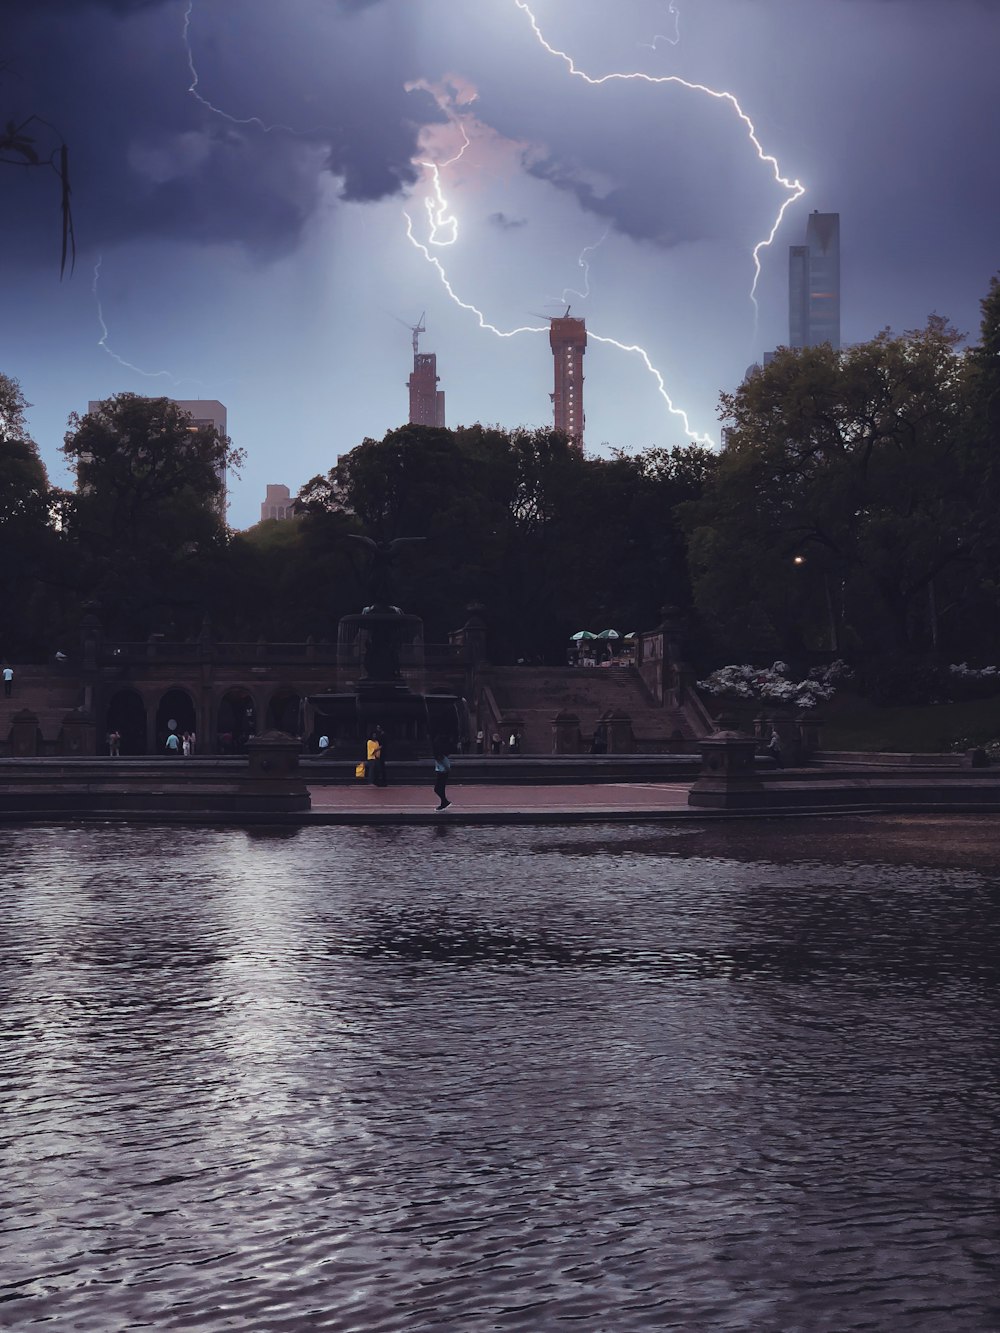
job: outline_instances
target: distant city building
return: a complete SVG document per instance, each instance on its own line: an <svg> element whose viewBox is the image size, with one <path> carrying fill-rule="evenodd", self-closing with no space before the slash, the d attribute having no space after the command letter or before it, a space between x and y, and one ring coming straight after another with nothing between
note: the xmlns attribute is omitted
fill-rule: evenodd
<svg viewBox="0 0 1000 1333"><path fill-rule="evenodd" d="M266 496L261 505L260 521L271 520L283 520L295 518L294 504L288 486L281 484L266 484Z"/></svg>
<svg viewBox="0 0 1000 1333"><path fill-rule="evenodd" d="M174 403L191 417L190 429L195 431L207 427L214 427L221 436L227 436L227 408L217 400L180 400L172 399ZM221 515L225 516L227 503L227 481L226 468L223 463L216 471L221 487L217 502L217 506ZM88 404L88 412L95 412L100 406L100 402L92 399Z"/></svg>
<svg viewBox="0 0 1000 1333"><path fill-rule="evenodd" d="M821 213L814 211L809 217L804 245L791 246L789 253L789 346L797 349L827 344L839 351L841 344L840 317L840 218L838 213Z"/></svg>
<svg viewBox="0 0 1000 1333"><path fill-rule="evenodd" d="M583 401L583 358L587 344L585 319L570 318L567 312L567 317L551 319L550 324L550 342L554 363L554 390L552 396L555 430L565 434L579 449L583 448L585 420Z"/></svg>
<svg viewBox="0 0 1000 1333"><path fill-rule="evenodd" d="M417 324L412 327L413 369L407 385L409 392L409 424L445 427L445 392L436 388L439 380L436 369L436 353L419 353L418 346L419 335L426 331L423 325L423 314Z"/></svg>

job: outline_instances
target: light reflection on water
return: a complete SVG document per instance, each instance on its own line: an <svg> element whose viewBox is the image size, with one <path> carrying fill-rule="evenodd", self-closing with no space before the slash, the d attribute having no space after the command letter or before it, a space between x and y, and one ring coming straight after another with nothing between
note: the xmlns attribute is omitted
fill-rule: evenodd
<svg viewBox="0 0 1000 1333"><path fill-rule="evenodd" d="M908 842L902 821L822 821L668 829L313 829L285 835L199 829L98 827L0 831L1 1166L3 1230L2 1327L302 1330L685 1329L974 1331L1000 1327L1000 1256L997 1245L999 859L989 820L973 818Z"/></svg>

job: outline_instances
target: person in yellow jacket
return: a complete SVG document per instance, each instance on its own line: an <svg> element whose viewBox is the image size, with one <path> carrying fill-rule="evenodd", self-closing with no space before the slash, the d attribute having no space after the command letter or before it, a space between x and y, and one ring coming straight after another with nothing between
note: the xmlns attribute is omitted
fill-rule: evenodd
<svg viewBox="0 0 1000 1333"><path fill-rule="evenodd" d="M387 779L383 746L383 734L380 727L375 727L368 737L366 754L367 762L367 778L374 785L380 787L387 787Z"/></svg>

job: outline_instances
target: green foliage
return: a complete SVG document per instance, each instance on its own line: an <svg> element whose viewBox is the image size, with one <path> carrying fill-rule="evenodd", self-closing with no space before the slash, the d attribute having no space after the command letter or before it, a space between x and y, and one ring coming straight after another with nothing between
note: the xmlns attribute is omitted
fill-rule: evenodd
<svg viewBox="0 0 1000 1333"><path fill-rule="evenodd" d="M689 602L683 534L673 520L674 505L699 495L715 456L698 449L656 450L633 458L585 459L565 437L546 429L505 431L479 425L452 431L410 425L389 433L382 441L366 440L326 475L310 480L298 496L306 532L335 514L349 516L376 541L415 535L428 540L408 549L398 568L397 595L401 606L420 608L430 638L439 640L464 621L469 602L485 603L494 659L562 659L569 634L586 624L623 631L654 623L663 604ZM363 590L363 555L355 549L357 597Z"/></svg>
<svg viewBox="0 0 1000 1333"><path fill-rule="evenodd" d="M97 604L111 633L131 638L143 637L154 628L178 635L195 632L204 608L203 586L226 547L227 532L220 506L222 468L237 466L242 456L212 427L194 428L189 415L173 401L122 393L100 403L92 413L72 416L62 452L76 465L77 494L67 498L65 518L69 538L79 553L79 584Z"/></svg>
<svg viewBox="0 0 1000 1333"><path fill-rule="evenodd" d="M46 587L55 556L56 537L50 526L51 497L46 472L36 447L27 430L25 412L28 406L16 381L0 373L0 651L9 656L44 653L47 625L51 617L51 598Z"/></svg>
<svg viewBox="0 0 1000 1333"><path fill-rule="evenodd" d="M936 315L923 329L896 336L887 331L841 354L826 346L779 352L771 364L721 400L723 418L731 424L717 470L702 500L685 510L697 604L728 644L770 648L790 656L806 647L878 653L948 650L980 589L971 572L992 547L997 484L994 465L971 426L967 360L957 350L959 335Z"/></svg>

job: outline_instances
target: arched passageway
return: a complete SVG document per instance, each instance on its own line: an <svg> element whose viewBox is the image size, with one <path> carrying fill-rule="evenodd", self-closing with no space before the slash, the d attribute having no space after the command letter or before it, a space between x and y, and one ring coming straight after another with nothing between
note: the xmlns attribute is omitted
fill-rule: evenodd
<svg viewBox="0 0 1000 1333"><path fill-rule="evenodd" d="M120 737L120 754L125 755L144 755L147 751L147 720L145 704L136 690L122 689L115 692L108 701L105 717L103 738L99 732L98 741L108 750L107 736L116 731Z"/></svg>
<svg viewBox="0 0 1000 1333"><path fill-rule="evenodd" d="M294 690L286 688L277 691L272 697L267 708L266 730L280 730L292 736L299 736L301 729L301 696Z"/></svg>
<svg viewBox="0 0 1000 1333"><path fill-rule="evenodd" d="M244 750L248 739L257 733L256 709L250 692L243 687L233 687L226 691L219 703L217 722L217 747L220 754L240 753Z"/></svg>
<svg viewBox="0 0 1000 1333"><path fill-rule="evenodd" d="M187 691L179 688L169 690L162 696L157 711L155 722L154 744L156 753L165 753L167 736L173 731L180 737L186 732L196 733L196 716L195 707L191 697Z"/></svg>

